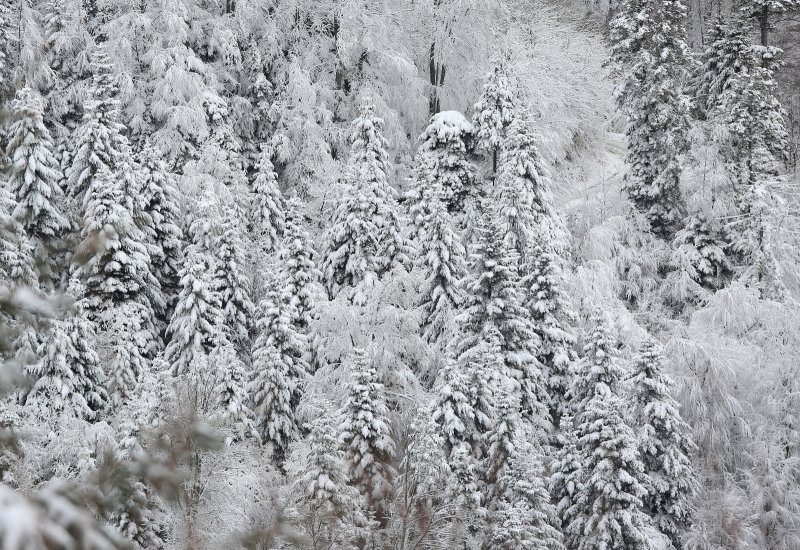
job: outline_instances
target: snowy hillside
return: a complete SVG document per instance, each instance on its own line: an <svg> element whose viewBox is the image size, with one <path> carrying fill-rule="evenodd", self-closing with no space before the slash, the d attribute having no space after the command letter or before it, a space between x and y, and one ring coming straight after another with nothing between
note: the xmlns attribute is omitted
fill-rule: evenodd
<svg viewBox="0 0 800 550"><path fill-rule="evenodd" d="M400 0L388 3L329 0L0 0L0 545L1 550L219 549L792 550L800 549L800 254L797 181L800 0Z"/></svg>

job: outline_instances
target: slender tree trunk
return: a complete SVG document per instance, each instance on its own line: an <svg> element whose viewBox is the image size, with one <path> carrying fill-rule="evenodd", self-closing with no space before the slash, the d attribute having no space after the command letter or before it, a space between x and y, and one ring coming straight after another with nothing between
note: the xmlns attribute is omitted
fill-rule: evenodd
<svg viewBox="0 0 800 550"><path fill-rule="evenodd" d="M761 45L768 48L769 42L769 16L770 14L768 6L765 4L762 8L761 12L758 16L759 25L760 29L760 35Z"/></svg>

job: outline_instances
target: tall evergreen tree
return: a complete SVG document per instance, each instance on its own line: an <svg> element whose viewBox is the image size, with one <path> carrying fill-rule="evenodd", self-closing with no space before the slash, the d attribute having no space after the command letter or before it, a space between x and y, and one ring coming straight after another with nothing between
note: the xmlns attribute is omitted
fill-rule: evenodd
<svg viewBox="0 0 800 550"><path fill-rule="evenodd" d="M474 137L474 128L461 113L454 111L445 111L434 114L420 138L421 143L417 157L414 179L414 188L410 194L411 212L415 227L424 225L425 209L425 201L431 196L440 196L450 213L463 211L464 203L468 196L476 196L476 171L468 156Z"/></svg>
<svg viewBox="0 0 800 550"><path fill-rule="evenodd" d="M213 246L216 261L214 262L215 270L212 283L220 304L225 320L223 325L229 340L241 350L246 350L250 348L249 335L254 308L251 298L251 283L245 269L246 260L242 234L242 228L233 206L227 204L223 209L222 217Z"/></svg>
<svg viewBox="0 0 800 550"><path fill-rule="evenodd" d="M430 204L430 217L426 232L420 235L419 252L419 263L425 278L420 299L422 314L420 325L423 338L430 343L445 343L453 333L452 321L462 305L464 298L461 282L465 275L465 253L464 248L452 226L451 219L441 201L435 198Z"/></svg>
<svg viewBox="0 0 800 550"><path fill-rule="evenodd" d="M297 313L297 317L294 323L299 332L307 335L315 313L317 289L322 275L316 266L316 256L311 238L305 228L302 213L303 205L298 197L294 196L288 200L286 206L285 227L283 246L278 253L278 260L281 266L280 279L286 283L287 289Z"/></svg>
<svg viewBox="0 0 800 550"><path fill-rule="evenodd" d="M637 424L640 428L639 447L647 476L645 506L656 528L668 537L676 550L683 547L682 538L690 526L692 511L691 500L698 488L697 478L691 463L691 455L697 450L691 435L691 430L681 417L678 404L670 394L672 382L664 372L664 359L660 349L655 343L648 341L637 356L632 377L633 393L636 404Z"/></svg>
<svg viewBox="0 0 800 550"><path fill-rule="evenodd" d="M536 358L541 345L522 306L522 301L518 289L519 282L516 253L508 249L503 241L494 212L494 208L490 205L478 228L478 241L471 255L471 275L466 279L465 288L468 297L465 304L465 310L458 318L462 335L455 344L455 350L461 363L466 355L494 332L499 336L499 345L505 371L500 376L509 376L521 394L520 404L525 420L537 424L540 430L546 429L549 422L547 410L549 399L541 365Z"/></svg>
<svg viewBox="0 0 800 550"><path fill-rule="evenodd" d="M609 344L613 340L602 313L598 312L593 317L594 331L586 347L589 363L579 371L578 387L586 392L586 399L581 405L575 423L576 445L582 468L570 509L566 511L567 524L564 528L567 547L582 550L605 550L613 548L623 548L644 550L651 547L646 533L650 521L645 513L643 499L646 495L644 465L640 457L634 432L625 422L625 405L620 382L624 372L615 360L613 348Z"/></svg>
<svg viewBox="0 0 800 550"><path fill-rule="evenodd" d="M347 388L348 397L342 411L342 421L339 427L342 443L345 453L345 463L350 473L351 483L357 487L363 496L367 509L374 513L375 517L382 526L388 521L388 504L393 492L393 483L396 473L391 463L395 453L395 444L391 437L389 426L389 416L385 388L381 382L376 367L371 363L364 350L356 347L351 358L352 379Z"/></svg>
<svg viewBox="0 0 800 550"><path fill-rule="evenodd" d="M740 20L730 24L722 18L716 20L709 32L708 45L701 55L695 85L695 94L698 108L705 117L717 108L724 92L728 90L730 84L735 77L747 64L746 52L751 48L749 33Z"/></svg>
<svg viewBox="0 0 800 550"><path fill-rule="evenodd" d="M285 208L284 199L278 186L277 177L271 158L271 150L263 145L256 168L256 175L252 184L252 196L251 209L253 217L252 221L258 240L259 246L263 248L265 252L272 252L277 248L279 240L282 238L285 226Z"/></svg>
<svg viewBox="0 0 800 550"><path fill-rule="evenodd" d="M196 244L191 244L186 251L184 266L180 272L181 288L171 320L167 330L168 342L164 355L172 376L184 376L190 373L192 366L203 356L210 354L212 350L220 344L224 338L222 331L224 316L217 298L212 288L209 258Z"/></svg>
<svg viewBox="0 0 800 550"><path fill-rule="evenodd" d="M235 348L232 344L226 343L212 351L210 358L211 368L216 373L218 381L215 388L217 413L223 424L231 430L231 434L226 439L227 443L237 442L252 437L257 439L259 435L254 423L254 414L249 407L249 399L247 393L247 373L244 365L237 355Z"/></svg>
<svg viewBox="0 0 800 550"><path fill-rule="evenodd" d="M25 409L36 418L46 421L56 421L60 419L79 418L87 420L96 420L107 404L106 378L101 367L95 348L95 336L93 323L85 318L83 304L79 301L62 319L50 319L48 328L37 351L38 361L25 369L34 384L25 399Z"/></svg>
<svg viewBox="0 0 800 550"><path fill-rule="evenodd" d="M495 199L498 205L499 224L505 244L510 250L515 250L521 263L525 263L528 259L535 235L544 228L546 217L552 215L552 201L546 181L546 174L528 114L519 110L508 127L506 135L502 141L502 152L500 156L500 165L495 192Z"/></svg>
<svg viewBox="0 0 800 550"><path fill-rule="evenodd" d="M514 112L517 107L519 85L516 78L511 71L508 55L504 53L492 60L492 69L485 78L483 90L474 107L473 124L475 129L478 148L490 153L492 157L493 174L497 173L499 156L506 131L514 118Z"/></svg>
<svg viewBox="0 0 800 550"><path fill-rule="evenodd" d="M43 119L44 102L40 96L29 87L18 91L16 97L11 104L14 119L7 131L8 141L5 152L10 161L8 189L17 201L12 215L23 225L34 245L36 261L39 266L39 276L48 287L58 282L59 258L63 248L62 239L72 227L64 211L65 203L60 184L62 177L54 151L54 145Z"/></svg>
<svg viewBox="0 0 800 550"><path fill-rule="evenodd" d="M625 178L625 190L634 207L645 215L654 234L670 237L676 231L683 216L684 208L679 186L681 169L680 156L686 149L691 102L683 89L692 63L691 53L686 42L686 9L680 0L625 0L613 25L613 59L621 82L617 94L618 105L627 117L626 133L628 138L627 171Z"/></svg>
<svg viewBox="0 0 800 550"><path fill-rule="evenodd" d="M0 185L0 285L9 290L16 287L37 287L37 279L33 248L22 225L14 218L13 213L17 206L16 200L4 187Z"/></svg>
<svg viewBox="0 0 800 550"><path fill-rule="evenodd" d="M257 325L258 335L253 347L253 370L248 392L251 396L257 424L263 442L269 444L277 463L282 464L289 446L297 437L298 429L295 412L299 403L308 370L308 366L305 360L307 343L305 336L297 332L291 321L296 318L296 310L285 287L279 290L279 281L272 281L271 288L260 305Z"/></svg>
<svg viewBox="0 0 800 550"><path fill-rule="evenodd" d="M775 19L790 11L800 9L800 0L738 0L735 4L745 17L754 19L759 33L760 45L765 48L770 47L770 33L774 28Z"/></svg>
<svg viewBox="0 0 800 550"><path fill-rule="evenodd" d="M182 259L182 243L183 237L180 225L180 209L177 193L172 176L152 145L146 144L141 154L142 161L137 175L141 188L142 214L147 218L141 225L144 232L153 274L158 281L168 310L159 312L162 321L167 323L179 291L180 281L179 272Z"/></svg>
<svg viewBox="0 0 800 550"><path fill-rule="evenodd" d="M565 402L572 368L577 360L577 355L574 349L576 339L571 324L575 317L568 297L564 289L563 261L547 243L542 243L542 234L535 239L526 273L521 282L526 294L524 307L530 314L534 331L542 343L538 358L544 367L550 400L549 405L552 418L557 427L560 416L565 413Z"/></svg>
<svg viewBox="0 0 800 550"><path fill-rule="evenodd" d="M720 288L726 279L730 275L731 265L726 253L729 244L719 227L715 227L713 220L709 220L701 214L696 214L688 217L683 228L677 233L673 242L674 251L671 261L672 265L678 269L686 272L692 280L703 287L711 290Z"/></svg>
<svg viewBox="0 0 800 550"><path fill-rule="evenodd" d="M366 100L361 108L360 116L353 122L352 147L346 175L346 188L337 206L332 225L326 234L322 268L329 293L332 297L345 289L354 303L363 304L366 298L364 292L375 280L396 266L409 266L409 246L402 233L399 213L388 178L391 169L386 150L387 143L382 133L383 120L374 114L374 106Z"/></svg>

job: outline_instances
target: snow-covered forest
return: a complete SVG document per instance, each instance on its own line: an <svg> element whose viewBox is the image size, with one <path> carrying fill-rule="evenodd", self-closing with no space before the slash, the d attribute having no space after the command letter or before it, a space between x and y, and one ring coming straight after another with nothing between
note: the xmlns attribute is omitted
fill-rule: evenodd
<svg viewBox="0 0 800 550"><path fill-rule="evenodd" d="M5 550L217 549L578 550L799 550L800 546L800 222L800 0L0 0L0 549Z"/></svg>

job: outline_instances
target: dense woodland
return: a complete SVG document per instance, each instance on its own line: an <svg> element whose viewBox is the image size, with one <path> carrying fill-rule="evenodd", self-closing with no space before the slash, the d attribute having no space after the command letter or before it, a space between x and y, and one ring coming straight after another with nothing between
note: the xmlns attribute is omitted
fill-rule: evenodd
<svg viewBox="0 0 800 550"><path fill-rule="evenodd" d="M216 549L797 550L800 546L800 239L797 164L800 139L800 0L267 0L0 0L0 547L4 550Z"/></svg>

